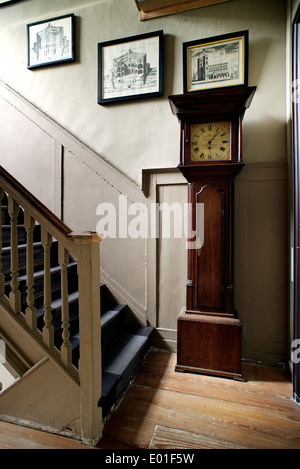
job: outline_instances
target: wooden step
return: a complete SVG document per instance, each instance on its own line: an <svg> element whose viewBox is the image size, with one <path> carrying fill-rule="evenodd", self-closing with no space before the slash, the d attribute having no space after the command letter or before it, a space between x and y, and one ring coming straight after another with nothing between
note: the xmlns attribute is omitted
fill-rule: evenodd
<svg viewBox="0 0 300 469"><path fill-rule="evenodd" d="M1 210L1 219L2 225L8 225L10 222L10 217L8 213L8 209L6 203L2 201Z"/></svg>
<svg viewBox="0 0 300 469"><path fill-rule="evenodd" d="M10 224L3 224L2 227L2 246L5 247L10 246L10 242L11 228ZM18 245L26 244L26 230L24 226L24 225L19 224L21 225L17 225ZM41 238L40 225L36 225L33 232L33 238L34 242L37 242L41 240Z"/></svg>
<svg viewBox="0 0 300 469"><path fill-rule="evenodd" d="M120 304L115 304L112 308L106 311L101 314L101 338L102 348L106 344L115 332L122 329L124 327L125 319L125 313L128 305Z"/></svg>
<svg viewBox="0 0 300 469"><path fill-rule="evenodd" d="M42 270L44 265L44 250L41 242L33 242L34 258L34 271ZM18 245L18 269L19 275L26 275L26 244ZM8 278L10 274L10 256L11 250L10 246L2 248L2 266L3 264L2 273ZM51 266L57 265L58 251L58 244L56 240L54 240L51 247Z"/></svg>
<svg viewBox="0 0 300 469"><path fill-rule="evenodd" d="M58 331L61 329L61 312L62 302L61 297L51 302L52 324L56 333ZM70 326L70 330L73 322L78 322L78 291L68 294L69 314L70 318L69 320ZM41 307L37 309L37 324L39 329L42 330L44 323L43 317L44 315L44 309L45 308ZM78 329L78 325L76 323L75 329L79 330Z"/></svg>
<svg viewBox="0 0 300 469"><path fill-rule="evenodd" d="M101 310L101 314L108 310L113 309L116 304L116 300L115 299L108 288L104 283L100 283L100 296Z"/></svg>
<svg viewBox="0 0 300 469"><path fill-rule="evenodd" d="M128 305L115 304L112 310L105 311L101 317L101 343L103 348L106 343L111 340L116 332L120 330L124 324L125 318L125 312ZM70 309L70 341L72 345L72 361L74 366L78 367L79 353L79 344L80 338L78 328L76 329L78 318L73 318L73 309ZM60 347L60 343L57 343L58 348Z"/></svg>
<svg viewBox="0 0 300 469"><path fill-rule="evenodd" d="M101 282L100 287L101 340L102 352L102 396L99 402L103 412L104 421L123 396L142 363L150 345L149 339L153 329L152 327L130 327L126 326L127 305L117 303L110 291L105 284ZM77 268L77 262L69 261L68 271L69 328L73 365L78 367L79 361L80 342L79 323L79 302ZM60 349L62 341L62 328L61 307L62 309L60 267L58 263L58 243L54 239L51 248L51 295L52 299L51 306L52 324L54 328L54 334L55 346ZM38 328L42 331L44 324L44 251L40 239L40 228L38 224L34 231L34 291ZM25 311L27 294L26 277L26 231L23 225L23 213L21 209L18 219L18 277L23 307L21 311ZM6 294L10 289L10 220L4 198L2 202L1 212L2 222L2 254L3 272L6 278Z"/></svg>
<svg viewBox="0 0 300 469"><path fill-rule="evenodd" d="M99 402L103 412L103 418L106 418L113 406L120 401L143 362L145 356L149 349L150 343L150 336L153 330L153 327L140 327L134 334L119 331L108 344L103 347L102 364L103 369L102 374L102 397Z"/></svg>
<svg viewBox="0 0 300 469"><path fill-rule="evenodd" d="M2 199L1 210L1 217L2 225L9 225L10 223L10 216L8 212L7 200ZM18 224L23 224L24 220L24 213L22 209L20 207L19 213L17 219Z"/></svg>
<svg viewBox="0 0 300 469"><path fill-rule="evenodd" d="M44 270L41 270L34 272L34 289L35 307L39 307L43 304L44 296ZM61 288L60 277L61 270L59 265L58 265L51 268L51 287L52 299L56 299L60 296L61 292ZM71 262L68 266L68 289L69 293L76 292L78 288L77 273L77 262ZM19 285L19 289L21 293L21 304L23 305L22 310L25 310L26 306L27 291L26 280L27 276L26 274L18 276ZM8 295L10 288L10 279L6 279L5 286L6 294Z"/></svg>

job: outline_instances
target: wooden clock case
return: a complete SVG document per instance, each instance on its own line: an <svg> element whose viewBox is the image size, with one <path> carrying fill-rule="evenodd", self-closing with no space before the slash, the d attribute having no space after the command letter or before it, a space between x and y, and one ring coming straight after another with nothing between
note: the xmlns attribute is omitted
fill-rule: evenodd
<svg viewBox="0 0 300 469"><path fill-rule="evenodd" d="M234 196L234 180L243 167L242 156L242 122L246 109L250 106L256 87L239 86L168 96L172 112L179 119L181 128L181 149L179 169L188 181L189 223L188 273L186 295L186 304L180 312L177 323L177 360L176 371L185 371L209 374L242 380L241 363L241 324L234 311L233 298L234 290L233 273L234 267L233 244ZM231 159L224 161L209 160L203 161L190 161L190 126L194 123L225 122L231 122ZM196 239L197 226L199 226L199 207L203 207L202 216L202 240Z"/></svg>

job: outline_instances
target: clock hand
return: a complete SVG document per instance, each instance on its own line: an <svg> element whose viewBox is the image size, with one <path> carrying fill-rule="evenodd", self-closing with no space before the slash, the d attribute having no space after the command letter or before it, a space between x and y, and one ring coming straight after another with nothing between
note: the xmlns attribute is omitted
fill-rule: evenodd
<svg viewBox="0 0 300 469"><path fill-rule="evenodd" d="M215 139L218 134L217 132L213 137L212 136L211 142Z"/></svg>

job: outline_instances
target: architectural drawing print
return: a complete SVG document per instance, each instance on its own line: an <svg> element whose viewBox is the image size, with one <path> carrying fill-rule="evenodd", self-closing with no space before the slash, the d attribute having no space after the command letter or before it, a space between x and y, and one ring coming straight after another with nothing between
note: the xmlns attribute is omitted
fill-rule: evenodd
<svg viewBox="0 0 300 469"><path fill-rule="evenodd" d="M228 34L221 36L184 43L183 48L184 92L229 86L247 85L248 79L248 31L243 31L236 33Z"/></svg>
<svg viewBox="0 0 300 469"><path fill-rule="evenodd" d="M150 33L132 38L127 38L98 44L99 62L99 103L123 99L134 99L134 98L157 95L158 96L162 94L162 32Z"/></svg>
<svg viewBox="0 0 300 469"><path fill-rule="evenodd" d="M111 88L120 90L124 89L140 87L146 85L148 77L152 72L152 82L155 82L156 73L156 69L151 69L150 64L147 60L147 54L142 52L135 52L130 49L120 56L113 59L113 66L108 76L106 76L106 82L104 86L107 90Z"/></svg>
<svg viewBox="0 0 300 469"><path fill-rule="evenodd" d="M62 61L68 61L73 60L73 25L72 23L73 15L67 17L63 17L29 25L28 26L28 68L41 65L45 65Z"/></svg>
<svg viewBox="0 0 300 469"><path fill-rule="evenodd" d="M218 45L200 49L192 50L191 53L191 64L192 80L191 78L192 85L196 85L202 82L208 83L223 80L239 80L241 71L240 72L239 65L240 62L239 57L240 49L238 41L235 42Z"/></svg>
<svg viewBox="0 0 300 469"><path fill-rule="evenodd" d="M35 55L36 61L39 62L40 60L45 61L50 61L61 58L67 58L69 54L69 41L64 34L64 30L63 26L56 26L50 23L45 28L36 34L36 41L33 46L32 50Z"/></svg>

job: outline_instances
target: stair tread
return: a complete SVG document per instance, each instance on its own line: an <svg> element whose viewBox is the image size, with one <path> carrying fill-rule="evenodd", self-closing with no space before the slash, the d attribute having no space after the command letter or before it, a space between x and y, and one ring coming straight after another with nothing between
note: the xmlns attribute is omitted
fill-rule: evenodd
<svg viewBox="0 0 300 469"><path fill-rule="evenodd" d="M105 311L101 316L101 325L102 327L105 326L117 316L121 313L120 312L128 305L124 305L116 304L115 307Z"/></svg>
<svg viewBox="0 0 300 469"><path fill-rule="evenodd" d="M38 280L36 279L41 278L44 276L44 270L34 271L34 280ZM50 268L50 273L52 274L60 271L60 266L58 265ZM24 275L22 275L18 276L18 281L20 282L26 280L27 276L25 273ZM71 262L68 264L68 268L77 265L77 263L75 262ZM10 281L11 280L7 280L6 283L9 283Z"/></svg>
<svg viewBox="0 0 300 469"><path fill-rule="evenodd" d="M102 396L99 403L103 408L104 419L123 395L140 366L149 347L149 338L154 328L150 327L134 326L126 326L124 319L127 304L117 303L106 284L100 282L101 294L101 326L102 332L101 336L102 350ZM53 254L50 272L51 276L52 299L51 306L53 313L53 323L57 329L56 336L58 347L61 343L62 339L61 335L60 310L62 303L59 292L60 285L59 278L60 267L58 263L57 242L54 238L53 243L55 249L50 253ZM77 283L72 284L75 276L71 275L68 297L68 302L70 306L70 342L72 346L74 366L78 366L79 354L78 308L76 303L79 299L79 295ZM42 284L41 280L44 276L42 244L38 236L32 242L35 249L35 266L34 277L35 287L39 290L35 292L39 304L43 292L40 288ZM27 246L23 235L18 237L19 241L18 247L22 263L18 280L20 284L20 291L26 281L26 273L24 269L25 250ZM11 247L7 245L2 247L2 253L9 259ZM70 273L74 273L72 269L76 267L77 262L70 259L68 266ZM40 322L44 312L44 307L37 307L37 316ZM3 230L9 230L11 225L7 224L7 218L1 218L4 222L2 226ZM20 218L18 224L18 231L24 230L24 220ZM9 232L5 232L5 243L8 243ZM6 286L11 280L6 278ZM4 207L2 203L2 211Z"/></svg>
<svg viewBox="0 0 300 469"><path fill-rule="evenodd" d="M118 383L120 379L120 375L118 375L114 373L104 371L102 374L102 397L105 398L107 397L113 387Z"/></svg>
<svg viewBox="0 0 300 469"><path fill-rule="evenodd" d="M78 291L74 291L76 292L70 293L68 295L69 304L74 301L78 300L79 296L79 292ZM52 309L55 309L60 307L62 303L62 298L55 299L57 300L52 301L51 305Z"/></svg>
<svg viewBox="0 0 300 469"><path fill-rule="evenodd" d="M123 375L126 369L131 362L144 347L148 341L148 337L140 335L125 333L119 333L116 340L114 340L114 348L108 350L111 353L104 353L103 360L103 371L113 373L119 375Z"/></svg>
<svg viewBox="0 0 300 469"><path fill-rule="evenodd" d="M68 296L68 302L69 304L77 300L79 295L77 290L76 292L70 293ZM57 299L51 302L51 309L53 309L60 308L60 307L62 303L62 299L60 298ZM42 314L40 313L44 314L44 309L45 308L41 307L37 309L37 315Z"/></svg>
<svg viewBox="0 0 300 469"><path fill-rule="evenodd" d="M5 246L2 248L2 252L5 251L9 251L11 250L11 246ZM38 246L42 246L42 243L39 241L35 241L37 242L33 242L33 247ZM26 249L27 244L25 243L23 244L19 244L18 247L20 249Z"/></svg>
<svg viewBox="0 0 300 469"><path fill-rule="evenodd" d="M34 273L34 279L45 276L44 275L44 270L41 270ZM57 265L50 268L50 272L51 274L61 270L60 265ZM76 263L78 262L70 262L67 267L68 268L72 267L78 264ZM26 278L26 275L23 276Z"/></svg>

